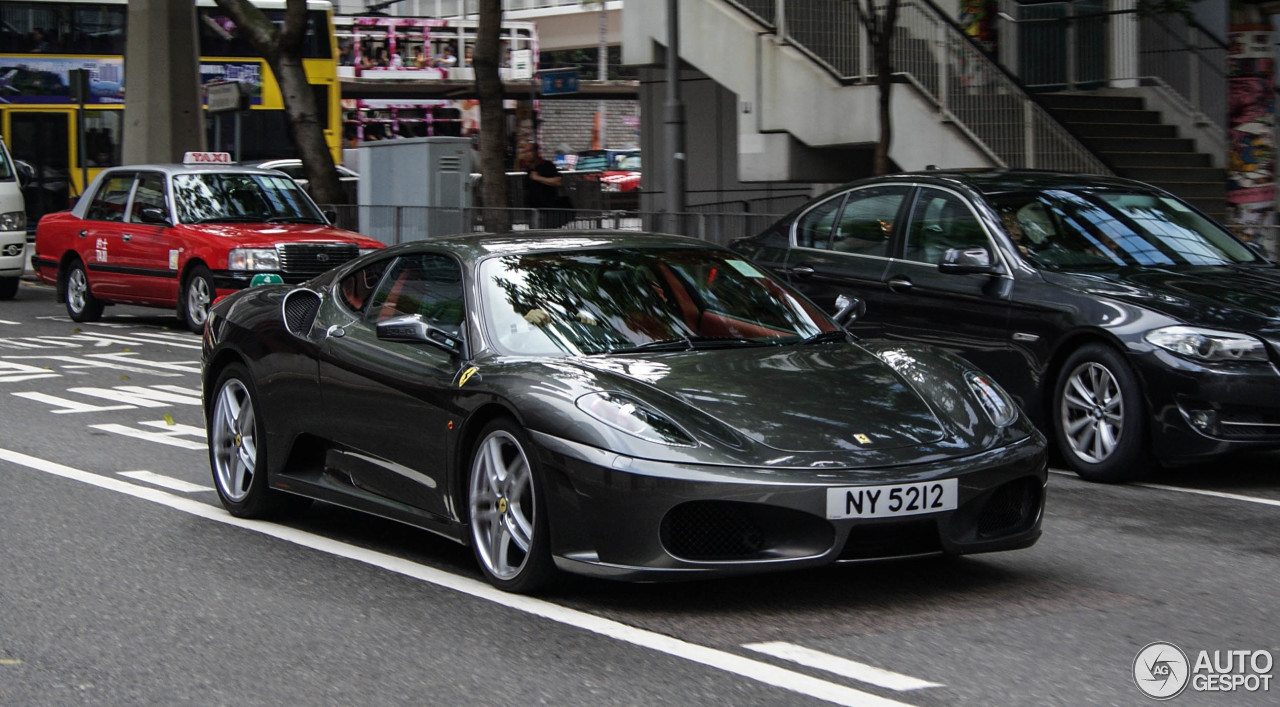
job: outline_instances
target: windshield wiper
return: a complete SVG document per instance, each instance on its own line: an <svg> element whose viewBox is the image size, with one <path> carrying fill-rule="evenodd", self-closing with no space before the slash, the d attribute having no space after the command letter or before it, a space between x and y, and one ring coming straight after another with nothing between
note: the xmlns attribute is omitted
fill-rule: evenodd
<svg viewBox="0 0 1280 707"><path fill-rule="evenodd" d="M742 338L699 336L691 336L646 342L630 348L618 350L624 352L639 351L643 350L652 351L669 351L690 350L701 348L713 348L719 346L735 346L748 345L752 346L767 345L769 343Z"/></svg>
<svg viewBox="0 0 1280 707"><path fill-rule="evenodd" d="M848 340L848 332L837 329L817 333L801 340L799 344L803 345L820 343L841 342Z"/></svg>
<svg viewBox="0 0 1280 707"><path fill-rule="evenodd" d="M214 216L194 220L189 223L193 224L214 223L240 223L261 222L261 217L252 217L244 215L239 215L229 216L225 215L223 216Z"/></svg>

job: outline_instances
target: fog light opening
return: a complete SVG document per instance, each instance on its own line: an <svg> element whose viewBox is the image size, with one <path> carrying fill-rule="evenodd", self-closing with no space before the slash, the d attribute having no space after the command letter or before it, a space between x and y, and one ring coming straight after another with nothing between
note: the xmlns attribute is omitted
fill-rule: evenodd
<svg viewBox="0 0 1280 707"><path fill-rule="evenodd" d="M1187 418L1191 425L1200 432L1207 435L1217 435L1219 432L1219 421L1217 412L1213 410L1193 410L1188 413Z"/></svg>

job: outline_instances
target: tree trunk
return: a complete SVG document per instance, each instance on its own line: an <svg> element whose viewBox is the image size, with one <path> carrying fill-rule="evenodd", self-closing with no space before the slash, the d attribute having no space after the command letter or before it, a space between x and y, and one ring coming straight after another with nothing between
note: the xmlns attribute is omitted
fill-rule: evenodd
<svg viewBox="0 0 1280 707"><path fill-rule="evenodd" d="M891 95L893 78L892 45L895 32L900 0L887 0L884 7L877 11L874 0L867 0L859 3L859 14L872 48L875 65L878 105L879 134L873 157L873 169L876 176L894 171L889 155L892 139Z"/></svg>
<svg viewBox="0 0 1280 707"><path fill-rule="evenodd" d="M337 204L346 202L346 194L341 186L332 155L325 140L324 130L311 85L307 81L301 57L306 21L306 0L287 0L284 26L279 29L256 7L248 0L215 0L219 8L229 16L236 25L236 33L247 40L266 61L280 88L289 131L310 184L309 188L314 200L321 204Z"/></svg>
<svg viewBox="0 0 1280 707"><path fill-rule="evenodd" d="M503 87L499 72L499 44L502 15L501 0L481 0L479 4L479 19L473 63L480 110L480 160L484 229L492 234L511 231L511 222L505 161L505 116L503 106Z"/></svg>

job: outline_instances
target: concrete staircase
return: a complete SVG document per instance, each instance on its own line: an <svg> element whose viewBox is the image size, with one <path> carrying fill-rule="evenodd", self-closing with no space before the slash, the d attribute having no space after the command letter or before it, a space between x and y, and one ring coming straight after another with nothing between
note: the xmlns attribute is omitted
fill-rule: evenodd
<svg viewBox="0 0 1280 707"><path fill-rule="evenodd" d="M1160 112L1147 110L1142 97L1063 93L1040 95L1041 101L1060 122L1066 125L1092 150L1111 166L1117 175L1153 184L1184 199L1219 221L1225 221L1226 170L1213 167L1210 154L1196 152L1193 140L1178 137L1178 127L1162 123Z"/></svg>

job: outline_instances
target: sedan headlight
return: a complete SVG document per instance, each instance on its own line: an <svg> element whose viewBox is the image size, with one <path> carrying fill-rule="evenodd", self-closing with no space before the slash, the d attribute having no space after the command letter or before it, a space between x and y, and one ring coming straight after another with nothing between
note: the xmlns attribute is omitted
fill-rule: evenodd
<svg viewBox="0 0 1280 707"><path fill-rule="evenodd" d="M233 270L260 271L274 271L280 269L278 252L273 248L237 248L229 251L228 264L228 269Z"/></svg>
<svg viewBox="0 0 1280 707"><path fill-rule="evenodd" d="M15 211L0 214L0 231L14 231L26 229L26 214L22 211Z"/></svg>
<svg viewBox="0 0 1280 707"><path fill-rule="evenodd" d="M579 408L595 419L619 431L649 441L672 446L695 446L693 439L672 421L635 399L616 393L597 392L585 395L577 399L576 403Z"/></svg>
<svg viewBox="0 0 1280 707"><path fill-rule="evenodd" d="M1261 340L1249 335L1232 332L1185 326L1172 326L1150 331L1144 336L1147 342L1178 355L1202 361L1267 361L1265 345Z"/></svg>
<svg viewBox="0 0 1280 707"><path fill-rule="evenodd" d="M1009 426L1017 417L1018 409L1010 396L997 384L986 375L973 371L966 373L966 380L970 388L978 399L992 423L999 427Z"/></svg>

